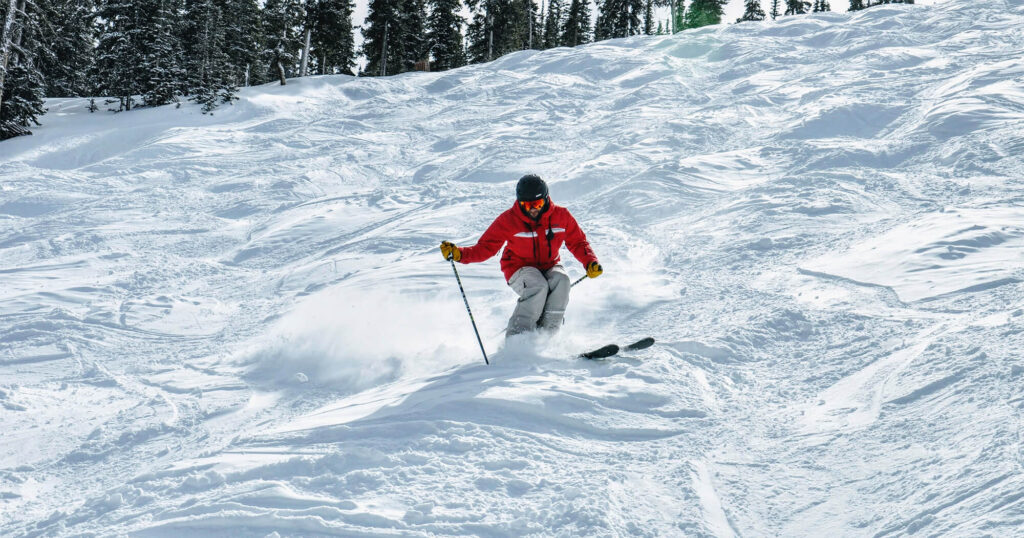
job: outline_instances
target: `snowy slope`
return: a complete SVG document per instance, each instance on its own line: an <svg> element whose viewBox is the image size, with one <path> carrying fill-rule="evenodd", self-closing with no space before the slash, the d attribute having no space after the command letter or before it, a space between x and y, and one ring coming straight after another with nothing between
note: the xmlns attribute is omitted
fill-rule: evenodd
<svg viewBox="0 0 1024 538"><path fill-rule="evenodd" d="M54 100L37 135L0 142L0 535L19 536L111 535L238 535L887 536L895 535L1024 536L1024 256L1024 2L1012 0L877 7L851 15L825 14L511 55L487 65L382 79L313 78L246 90L236 105L203 117L193 105L91 116L77 100ZM546 346L503 348L501 330L514 301L494 261L459 268L493 364L484 366L451 271L436 249L442 238L469 245L512 199L514 181L528 171L549 179L554 199L578 216L607 272L574 288L566 329ZM652 334L660 345L604 364L570 359L582 347ZM583 272L565 251L571 275Z"/></svg>

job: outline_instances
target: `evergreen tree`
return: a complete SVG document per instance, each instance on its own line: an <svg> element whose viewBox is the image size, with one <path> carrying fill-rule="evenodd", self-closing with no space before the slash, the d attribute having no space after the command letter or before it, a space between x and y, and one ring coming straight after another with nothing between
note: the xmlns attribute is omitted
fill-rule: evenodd
<svg viewBox="0 0 1024 538"><path fill-rule="evenodd" d="M46 95L50 97L74 97L92 94L93 84L89 77L94 57L95 22L96 6L94 0L50 0L36 4L42 9L43 15L40 21L42 45L37 58L39 69L46 82Z"/></svg>
<svg viewBox="0 0 1024 538"><path fill-rule="evenodd" d="M544 21L541 48L548 49L561 46L560 33L562 27L564 23L563 16L563 7L562 0L549 0L547 11Z"/></svg>
<svg viewBox="0 0 1024 538"><path fill-rule="evenodd" d="M654 18L654 4L653 0L646 0L644 7L644 26L643 33L646 35L655 35Z"/></svg>
<svg viewBox="0 0 1024 538"><path fill-rule="evenodd" d="M862 10L866 7L864 4L863 0L850 0L849 7L848 11L857 11Z"/></svg>
<svg viewBox="0 0 1024 538"><path fill-rule="evenodd" d="M226 40L226 19L223 0L186 0L184 19L184 42L186 54L186 78L188 90L193 100L203 105L203 112L210 112L221 103L233 100L238 85L237 70L231 65Z"/></svg>
<svg viewBox="0 0 1024 538"><path fill-rule="evenodd" d="M286 78L296 73L299 53L303 46L301 25L304 21L304 10L297 0L267 0L262 13L263 27L263 49L259 55L267 68L266 75L272 79L276 78L282 86L286 84Z"/></svg>
<svg viewBox="0 0 1024 538"><path fill-rule="evenodd" d="M42 44L39 24L40 12L36 7L25 0L9 0L0 4L0 140L30 134L31 125L39 125L37 117L45 113L43 102L45 82L35 63L35 57Z"/></svg>
<svg viewBox="0 0 1024 538"><path fill-rule="evenodd" d="M473 16L471 21L467 28L467 59L469 63L479 63L491 61L494 57L493 46L493 36L494 32L493 17L490 6L495 0L468 0Z"/></svg>
<svg viewBox="0 0 1024 538"><path fill-rule="evenodd" d="M312 57L316 59L318 74L354 74L355 58L354 38L351 18L354 5L352 0L319 0L315 3L312 25Z"/></svg>
<svg viewBox="0 0 1024 538"><path fill-rule="evenodd" d="M96 18L102 23L97 44L95 69L97 92L119 98L119 110L131 110L137 97L141 96L142 104L153 106L173 102L184 89L184 72L178 23L182 9L177 0L103 0Z"/></svg>
<svg viewBox="0 0 1024 538"><path fill-rule="evenodd" d="M812 11L816 13L819 12L825 12L832 11L828 0L814 0L813 7Z"/></svg>
<svg viewBox="0 0 1024 538"><path fill-rule="evenodd" d="M264 70L256 67L260 58L262 34L262 25L260 9L256 0L219 0L223 2L222 12L226 15L223 20L225 52L228 57L228 68L232 70L232 79L238 86L260 84L268 81Z"/></svg>
<svg viewBox="0 0 1024 538"><path fill-rule="evenodd" d="M672 16L671 20L672 26L671 30L674 34L685 29L685 15L684 0L671 0L671 12Z"/></svg>
<svg viewBox="0 0 1024 538"><path fill-rule="evenodd" d="M37 118L46 113L43 107L44 91L45 85L41 75L30 61L19 62L9 66L0 107L0 141L17 136L32 134L30 129L32 125L40 125Z"/></svg>
<svg viewBox="0 0 1024 538"><path fill-rule="evenodd" d="M492 60L505 54L522 50L542 47L541 39L535 37L540 33L540 26L536 24L537 9L531 0L475 0L469 4L474 14L468 29L469 46L468 53L470 63L478 63Z"/></svg>
<svg viewBox="0 0 1024 538"><path fill-rule="evenodd" d="M419 61L429 60L430 46L427 35L427 23L426 0L404 0L402 5L401 28L401 38L399 44L402 49L402 71L412 71Z"/></svg>
<svg viewBox="0 0 1024 538"><path fill-rule="evenodd" d="M591 42L591 17L589 0L571 0L562 30L561 45L573 47Z"/></svg>
<svg viewBox="0 0 1024 538"><path fill-rule="evenodd" d="M144 18L140 33L143 41L140 83L143 104L147 106L157 106L176 101L178 95L186 91L184 60L181 53L182 47L178 25L181 11L179 0L134 0L142 5Z"/></svg>
<svg viewBox="0 0 1024 538"><path fill-rule="evenodd" d="M401 72L402 64L400 55L396 54L399 50L394 44L401 36L400 23L401 12L399 0L371 0L365 26L362 30L363 40L362 53L366 58L367 62L362 74L371 76L396 74Z"/></svg>
<svg viewBox="0 0 1024 538"><path fill-rule="evenodd" d="M340 74L351 75L355 74L356 58L353 29L351 21L354 4L353 0L320 0L319 7L313 33L313 48L320 74Z"/></svg>
<svg viewBox="0 0 1024 538"><path fill-rule="evenodd" d="M431 66L432 70L442 71L462 66L466 64L466 57L463 45L462 26L466 20L460 15L461 5L461 0L431 0L431 12L428 21L428 39L433 60Z"/></svg>
<svg viewBox="0 0 1024 538"><path fill-rule="evenodd" d="M615 38L628 37L642 32L641 17L645 9L645 0L603 0L599 8L599 13L594 30L594 37L596 41Z"/></svg>
<svg viewBox="0 0 1024 538"><path fill-rule="evenodd" d="M412 70L416 62L425 58L428 53L427 41L424 35L425 21L425 0L371 0L366 26L362 31L364 38L363 53L368 60L363 75L392 75Z"/></svg>
<svg viewBox="0 0 1024 538"><path fill-rule="evenodd" d="M98 20L102 22L97 43L95 67L97 90L101 94L116 97L119 101L119 110L131 110L135 102L135 96L142 93L142 79L144 18L141 6L130 0L102 0L98 13Z"/></svg>
<svg viewBox="0 0 1024 538"><path fill-rule="evenodd" d="M761 9L760 0L745 0L745 10L743 15L737 19L736 23L747 21L761 21L765 20L766 16L765 12Z"/></svg>
<svg viewBox="0 0 1024 538"><path fill-rule="evenodd" d="M772 20L776 20L781 13L780 10L780 0L771 0L771 10L770 15Z"/></svg>
<svg viewBox="0 0 1024 538"><path fill-rule="evenodd" d="M787 15L803 14L807 13L811 5L810 1L804 0L786 0L786 10L784 14Z"/></svg>
<svg viewBox="0 0 1024 538"><path fill-rule="evenodd" d="M684 28L697 28L720 23L724 5L727 0L692 0L689 8L686 12L684 23Z"/></svg>

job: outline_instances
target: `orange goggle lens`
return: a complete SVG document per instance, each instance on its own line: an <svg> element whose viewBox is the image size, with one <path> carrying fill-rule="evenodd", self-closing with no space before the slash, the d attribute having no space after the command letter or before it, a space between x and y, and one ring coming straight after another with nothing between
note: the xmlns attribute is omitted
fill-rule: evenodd
<svg viewBox="0 0 1024 538"><path fill-rule="evenodd" d="M520 201L519 203L524 210L529 211L535 209L542 209L546 201L542 198L542 199L530 201Z"/></svg>

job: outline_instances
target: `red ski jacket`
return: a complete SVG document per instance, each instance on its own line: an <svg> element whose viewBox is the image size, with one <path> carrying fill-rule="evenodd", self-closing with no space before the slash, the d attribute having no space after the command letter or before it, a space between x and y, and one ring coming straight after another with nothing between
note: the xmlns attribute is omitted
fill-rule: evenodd
<svg viewBox="0 0 1024 538"><path fill-rule="evenodd" d="M472 263L485 261L494 255L505 244L505 248L501 256L501 267L507 282L518 269L527 266L533 266L544 272L560 262L559 250L564 243L577 260L585 266L597 259L578 223L566 208L551 203L549 199L547 208L535 222L519 208L517 203L497 217L474 246L461 248L461 263Z"/></svg>

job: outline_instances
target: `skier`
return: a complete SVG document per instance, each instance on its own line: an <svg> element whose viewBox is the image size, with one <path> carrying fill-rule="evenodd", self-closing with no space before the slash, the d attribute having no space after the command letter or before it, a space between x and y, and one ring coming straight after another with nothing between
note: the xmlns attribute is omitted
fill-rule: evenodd
<svg viewBox="0 0 1024 538"><path fill-rule="evenodd" d="M563 243L584 266L588 277L596 279L603 271L582 230L568 210L551 202L547 185L539 176L530 174L522 177L516 187L516 203L496 218L474 246L462 248L444 240L439 247L445 258L466 264L485 261L495 254L505 244L501 259L501 268L509 285L520 297L507 326L506 338L539 328L553 332L560 328L568 301L570 288L569 277L560 262L559 251Z"/></svg>

